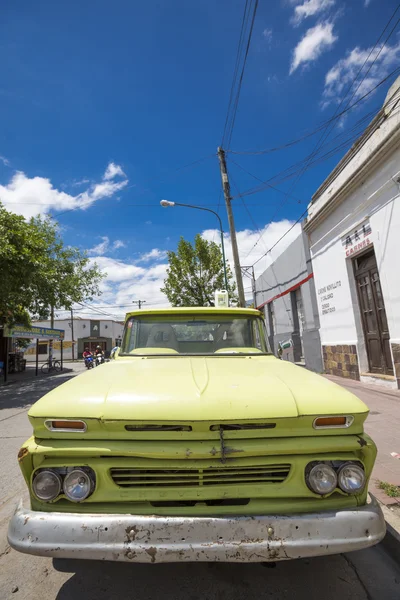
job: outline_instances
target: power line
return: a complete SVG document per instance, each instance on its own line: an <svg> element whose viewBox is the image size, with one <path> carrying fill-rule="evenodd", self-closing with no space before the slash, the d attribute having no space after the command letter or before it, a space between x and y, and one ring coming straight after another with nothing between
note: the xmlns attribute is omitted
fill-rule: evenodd
<svg viewBox="0 0 400 600"><path fill-rule="evenodd" d="M397 67L377 84L367 92L361 96L352 104L320 124L317 128L305 134L300 137L278 146L260 150L246 150L242 151L236 150L227 150L226 152L230 154L251 155L262 155L272 153L288 148L300 143L306 139L310 138L324 129L330 124L335 121L339 121L346 113L350 111L356 106L362 102L373 93L390 78L400 72L400 67Z"/></svg>
<svg viewBox="0 0 400 600"><path fill-rule="evenodd" d="M242 23L240 33L237 50L234 71L231 86L229 99L227 111L222 138L221 145L222 146L225 140L225 136L227 131L230 111L232 105L235 86L240 60L240 57L242 50L243 39L245 27L248 19L248 12L249 0L246 0L242 19Z"/></svg>
<svg viewBox="0 0 400 600"><path fill-rule="evenodd" d="M244 199L241 194L238 188L238 187L230 174L230 178L237 192L238 196L239 196L246 211L257 232L261 235L261 229L257 224L254 219L249 210Z"/></svg>
<svg viewBox="0 0 400 600"><path fill-rule="evenodd" d="M274 249L281 240L298 224L305 215L307 214L308 208L305 209L305 210L300 216L292 225L269 249L269 250L260 257L254 262L252 266L254 267L258 262Z"/></svg>
<svg viewBox="0 0 400 600"><path fill-rule="evenodd" d="M235 123L241 89L249 51L252 35L255 20L258 4L258 0L254 1L253 9L251 5L252 0L246 0L244 12L242 19L242 25L239 40L236 60L228 107L222 139L221 146L229 148ZM250 25L247 37L247 42L245 46L245 50L239 77L238 76L241 61L240 58L244 44L246 26L250 20Z"/></svg>
<svg viewBox="0 0 400 600"><path fill-rule="evenodd" d="M271 248L254 262L252 266L256 264L276 247L276 246L301 220L308 212L308 206L296 221L292 225L275 243ZM395 97L398 95L398 89L396 89L386 103L385 102L384 108L388 109L387 108L389 104L393 104L389 113L381 118L385 119L388 118L395 108L398 103L400 99ZM368 137L363 141L363 145L367 142L383 122L379 119L368 132ZM347 158L349 159L341 166L340 172L347 166L352 159L353 155Z"/></svg>
<svg viewBox="0 0 400 600"><path fill-rule="evenodd" d="M264 185L251 188L241 193L242 197L258 193L265 190L266 188L270 188L285 195L288 193L269 183L276 180L282 182L293 177L299 172L299 168L309 159L309 155L300 161L291 165L282 171L267 180L264 180L255 175L236 161L230 158L230 163L234 164L253 178ZM355 140L359 135L359 129L365 125L363 124L379 111L381 107L376 112L372 111L363 117L350 129L338 135L330 142L320 148L328 147L333 141L342 137L352 131L356 131L352 135L330 150L326 154L322 155L316 160L310 163L310 165L319 164L347 146ZM304 201L295 196L291 195L292 198L299 202ZM233 199L237 198L234 195Z"/></svg>
<svg viewBox="0 0 400 600"><path fill-rule="evenodd" d="M265 181L251 174L254 178L262 182L264 185L254 187L242 192L243 197L261 192L262 191L269 187L284 194L288 193L271 185L271 181L277 181L282 182L295 176L300 172L300 168L309 160L312 155L312 153L301 160L291 165L274 176ZM339 145L333 148L328 152L317 159L309 163L309 166L319 164L332 156L352 142L359 136L358 130L371 116L375 116L381 111L382 107L381 106L376 110L372 111L363 117L350 129L338 135L330 142L321 146L319 150L329 146L334 140L346 135L352 131L356 131L351 136ZM385 104L386 108L396 100L389 99ZM234 162L232 158L230 158L230 162ZM238 166L238 163L234 163ZM295 198L293 195L290 196Z"/></svg>
<svg viewBox="0 0 400 600"><path fill-rule="evenodd" d="M345 99L354 85L374 50L377 46L384 33L400 7L400 3L390 18L383 31L382 31L370 52L359 70L353 79L349 87L340 102L333 116L334 117L336 116ZM366 73L364 75L353 94L347 103L346 109L370 70L382 51L385 45L390 38L398 24L400 20L399 18L390 32ZM320 147L329 136L331 132L336 125L336 121L333 121L325 130L322 134L315 147L314 151L310 157L310 161L318 151ZM299 174L297 179L293 184L292 189L300 179L307 169L309 164L305 164L303 171Z"/></svg>

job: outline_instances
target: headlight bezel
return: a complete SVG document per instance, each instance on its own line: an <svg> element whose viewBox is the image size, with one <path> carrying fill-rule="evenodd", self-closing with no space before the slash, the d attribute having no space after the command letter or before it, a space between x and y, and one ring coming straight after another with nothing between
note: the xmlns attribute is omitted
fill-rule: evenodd
<svg viewBox="0 0 400 600"><path fill-rule="evenodd" d="M63 479L63 493L66 498L70 501L75 503L79 503L85 501L93 493L95 486L95 479L92 475L93 471L83 467L75 467L68 470ZM67 480L77 473L79 473L81 477L85 478L88 487L87 492L85 496L79 498L75 498L66 491Z"/></svg>
<svg viewBox="0 0 400 600"><path fill-rule="evenodd" d="M349 495L353 495L360 494L364 490L367 483L367 478L364 467L363 467L362 463L351 461L347 461L339 467L337 474L338 483L338 487L339 487L341 491ZM360 471L363 477L363 481L361 486L358 489L354 490L345 489L345 488L341 482L340 478L342 473L345 469L351 467Z"/></svg>
<svg viewBox="0 0 400 600"><path fill-rule="evenodd" d="M314 461L307 465L305 473L305 479L307 486L311 491L319 496L327 496L333 493L337 488L338 483L337 480L337 474L331 463L327 461ZM315 469L324 467L329 469L334 476L335 485L328 491L319 491L311 485L310 479L311 475Z"/></svg>
<svg viewBox="0 0 400 600"><path fill-rule="evenodd" d="M55 500L59 497L62 492L63 487L63 483L61 475L56 471L50 468L44 468L42 469L38 469L33 475L31 488L34 495L40 502L51 502ZM42 475L49 474L56 479L58 485L58 489L57 493L52 495L52 497L45 498L40 496L37 492L35 485L39 477L44 476Z"/></svg>

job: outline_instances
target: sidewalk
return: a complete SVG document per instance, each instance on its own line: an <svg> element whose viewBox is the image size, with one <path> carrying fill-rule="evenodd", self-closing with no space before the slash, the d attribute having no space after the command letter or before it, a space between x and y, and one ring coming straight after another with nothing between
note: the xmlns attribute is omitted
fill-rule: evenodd
<svg viewBox="0 0 400 600"><path fill-rule="evenodd" d="M0 376L0 389L2 386L6 387L17 384L21 385L34 380L48 379L58 375L74 372L83 372L85 368L82 360L78 361L64 361L62 372L54 372L47 374L43 374L41 371L41 362L39 366L38 374L36 377L36 369L35 364L27 363L25 371L8 374L7 381L5 385L3 375Z"/></svg>
<svg viewBox="0 0 400 600"><path fill-rule="evenodd" d="M378 453L369 488L372 493L379 501L388 506L400 504L400 497L393 498L388 495L377 485L381 481L400 486L400 458L393 457L390 453L396 453L400 455L400 391L381 388L375 385L370 385L330 375L327 378L352 392L362 400L370 408L370 413L365 424L365 429L377 445Z"/></svg>

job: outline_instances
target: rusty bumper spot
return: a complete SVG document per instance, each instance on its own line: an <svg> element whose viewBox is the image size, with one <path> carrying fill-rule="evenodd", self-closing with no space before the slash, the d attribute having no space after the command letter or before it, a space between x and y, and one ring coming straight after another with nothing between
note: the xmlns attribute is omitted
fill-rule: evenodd
<svg viewBox="0 0 400 600"><path fill-rule="evenodd" d="M156 559L157 550L155 547L151 547L147 549L146 548L146 552L151 558L151 562L154 563Z"/></svg>
<svg viewBox="0 0 400 600"><path fill-rule="evenodd" d="M18 460L18 462L21 462L28 454L29 453L27 448L25 447L21 447L19 451L17 456Z"/></svg>

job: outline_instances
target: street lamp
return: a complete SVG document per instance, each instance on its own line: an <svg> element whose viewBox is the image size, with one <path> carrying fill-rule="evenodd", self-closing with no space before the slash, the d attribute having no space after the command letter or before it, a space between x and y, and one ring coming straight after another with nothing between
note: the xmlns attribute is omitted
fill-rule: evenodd
<svg viewBox="0 0 400 600"><path fill-rule="evenodd" d="M215 215L219 222L221 241L223 260L224 271L225 287L228 292L228 284L227 277L226 264L224 244L224 234L221 219L217 212L210 209L204 207L185 204L169 201L164 199L159 202L162 207L170 207L179 206L184 207L206 211L211 213Z"/></svg>

